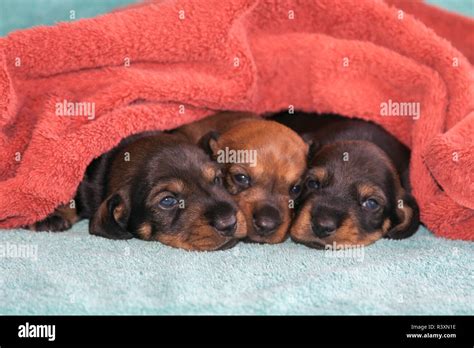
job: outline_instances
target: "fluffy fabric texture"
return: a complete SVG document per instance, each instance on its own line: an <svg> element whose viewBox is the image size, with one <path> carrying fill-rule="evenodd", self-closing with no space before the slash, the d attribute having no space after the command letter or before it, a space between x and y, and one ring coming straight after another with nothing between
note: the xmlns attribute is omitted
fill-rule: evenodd
<svg viewBox="0 0 474 348"><path fill-rule="evenodd" d="M474 269L472 258L474 244L466 241L446 241L423 229L410 239L399 241L384 240L364 249L361 254L338 254L315 250L289 242L278 245L239 244L231 250L214 252L186 252L156 243L137 240L114 241L88 235L86 222L81 222L69 233L47 233L35 234L22 231L7 231L0 233L0 249L27 248L23 258L14 257L14 251L0 263L0 314L415 314L434 315L463 314L470 315L474 313L473 283Z"/></svg>
<svg viewBox="0 0 474 348"><path fill-rule="evenodd" d="M169 129L206 116L217 110L246 110L260 113L277 111L292 106L306 111L331 112L374 120L412 148L411 178L415 195L420 205L423 222L440 237L474 240L474 159L473 155L474 103L472 68L466 56L472 58L473 21L424 5L401 1L318 0L314 1L279 0L255 0L209 1L177 0L148 3L95 18L15 32L0 40L0 227L12 228L44 218L58 205L71 200L89 162L132 133L152 129ZM422 116L417 120L407 117L381 117L380 104L390 100L397 102L419 102ZM57 102L95 102L95 120L84 117L60 117L55 114ZM438 36L424 22L453 43Z"/></svg>

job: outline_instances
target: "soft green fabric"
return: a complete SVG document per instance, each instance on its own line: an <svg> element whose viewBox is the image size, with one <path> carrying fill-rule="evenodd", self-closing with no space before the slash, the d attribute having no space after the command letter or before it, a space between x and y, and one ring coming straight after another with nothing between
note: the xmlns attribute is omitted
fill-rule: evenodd
<svg viewBox="0 0 474 348"><path fill-rule="evenodd" d="M447 9L451 11L457 12L466 16L474 17L474 0L425 0L425 2L439 7Z"/></svg>
<svg viewBox="0 0 474 348"><path fill-rule="evenodd" d="M25 258L1 257L0 314L337 314L474 314L473 267L474 243L439 239L423 229L410 239L399 241L383 240L351 257L347 254L313 250L289 241L280 245L239 244L231 250L215 252L188 252L164 246L159 243L136 240L114 241L88 235L86 222L81 222L70 231L62 233L36 233L24 231L3 231L0 235L0 249L29 246L29 253L24 253Z"/></svg>
<svg viewBox="0 0 474 348"><path fill-rule="evenodd" d="M423 228L412 238L401 241L383 240L350 257L323 251L313 250L289 241L280 245L258 245L240 244L231 250L211 253L187 252L170 248L154 242L132 241L112 241L88 235L86 222L82 222L66 233L36 233L22 230L0 232L0 314L273 314L474 314L474 243L438 239ZM0 0L0 36L13 30L37 25L69 20L70 10L74 10L77 18L89 17L133 1L124 0ZM429 2L474 16L474 9L472 0L433 0ZM22 257L14 257L17 249L23 249Z"/></svg>
<svg viewBox="0 0 474 348"><path fill-rule="evenodd" d="M131 0L0 0L0 36L3 36L14 30L28 28L32 26L43 25L53 25L59 22L66 22L71 21L71 11L74 11L73 16L76 20L83 18L92 17L135 2Z"/></svg>
<svg viewBox="0 0 474 348"><path fill-rule="evenodd" d="M76 19L91 17L131 3L139 2L131 0L0 0L0 36L4 36L11 31L30 27L36 25L52 25L58 22L65 21L70 21L71 10L73 11ZM425 2L457 12L468 16L474 17L474 0L429 0Z"/></svg>

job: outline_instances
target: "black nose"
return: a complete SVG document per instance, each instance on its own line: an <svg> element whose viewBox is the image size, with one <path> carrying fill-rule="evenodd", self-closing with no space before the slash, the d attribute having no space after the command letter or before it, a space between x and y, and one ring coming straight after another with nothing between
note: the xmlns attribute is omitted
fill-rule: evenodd
<svg viewBox="0 0 474 348"><path fill-rule="evenodd" d="M330 235L336 231L337 227L337 223L335 219L328 217L321 217L317 218L314 218L312 222L312 228L313 232L317 237L322 238L328 237Z"/></svg>
<svg viewBox="0 0 474 348"><path fill-rule="evenodd" d="M266 205L260 209L254 214L253 219L254 226L256 231L259 235L266 236L271 234L275 232L281 224L281 220L280 215L278 210L272 206Z"/></svg>
<svg viewBox="0 0 474 348"><path fill-rule="evenodd" d="M229 236L230 236L235 232L237 221L235 213L230 215L217 217L213 222L213 227L218 231L224 235Z"/></svg>
<svg viewBox="0 0 474 348"><path fill-rule="evenodd" d="M209 224L215 228L219 233L225 236L232 236L235 232L237 223L236 210L229 203L225 202L218 202L210 207L207 212L206 215L209 221Z"/></svg>

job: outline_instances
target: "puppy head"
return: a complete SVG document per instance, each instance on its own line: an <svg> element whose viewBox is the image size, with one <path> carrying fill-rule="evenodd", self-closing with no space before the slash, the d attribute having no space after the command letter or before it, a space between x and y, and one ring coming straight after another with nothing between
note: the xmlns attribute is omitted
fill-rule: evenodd
<svg viewBox="0 0 474 348"><path fill-rule="evenodd" d="M315 155L307 172L298 212L290 232L291 236L294 240L315 248L340 247L347 245L368 245L383 237L398 239L405 238L413 234L419 226L419 212L417 204L413 197L402 188L399 177L392 162L382 150L370 142L360 141L343 141L322 147Z"/></svg>
<svg viewBox="0 0 474 348"><path fill-rule="evenodd" d="M212 134L205 136L202 141L208 144L209 150L217 162L224 165L225 185L228 191L232 194L246 219L248 239L255 242L278 243L286 239L293 212L293 202L299 194L301 189L300 182L306 168L308 149L308 145L292 130L276 122L263 120L249 120L233 127L222 135Z"/></svg>
<svg viewBox="0 0 474 348"><path fill-rule="evenodd" d="M136 167L127 184L114 192L103 202L90 223L90 233L114 239L140 238L146 240L156 240L168 245L189 250L214 250L228 248L236 244L237 240L244 237L246 230L244 217L223 185L223 177L220 167L215 163L198 147L183 143L160 146L154 153L139 154L137 149L132 149L130 165Z"/></svg>

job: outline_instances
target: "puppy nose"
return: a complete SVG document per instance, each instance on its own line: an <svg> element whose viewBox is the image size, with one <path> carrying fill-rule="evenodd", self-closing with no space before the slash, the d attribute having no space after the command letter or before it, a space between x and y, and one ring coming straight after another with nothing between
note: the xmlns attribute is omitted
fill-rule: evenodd
<svg viewBox="0 0 474 348"><path fill-rule="evenodd" d="M217 231L226 236L230 236L235 232L237 221L236 214L232 214L230 215L217 217L212 223L213 226Z"/></svg>
<svg viewBox="0 0 474 348"><path fill-rule="evenodd" d="M313 219L312 228L313 232L317 237L322 238L328 237L330 235L335 232L337 228L337 224L335 220L330 218L319 218L314 220Z"/></svg>
<svg viewBox="0 0 474 348"><path fill-rule="evenodd" d="M272 206L265 206L259 210L254 214L253 219L254 226L257 233L263 236L266 236L274 233L281 224L281 220L280 215L278 210Z"/></svg>
<svg viewBox="0 0 474 348"><path fill-rule="evenodd" d="M219 233L225 236L232 236L236 229L237 221L236 212L234 208L230 204L226 202L218 202L209 209L206 215L209 220L210 225L216 229Z"/></svg>

